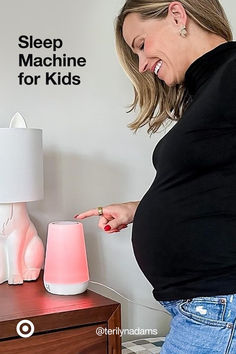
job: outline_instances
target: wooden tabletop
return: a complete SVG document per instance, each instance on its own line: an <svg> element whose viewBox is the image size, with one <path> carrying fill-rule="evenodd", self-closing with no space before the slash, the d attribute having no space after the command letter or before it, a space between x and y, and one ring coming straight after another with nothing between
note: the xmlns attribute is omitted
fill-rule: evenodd
<svg viewBox="0 0 236 354"><path fill-rule="evenodd" d="M44 288L43 281L43 271L41 271L40 277L35 281L25 282L20 285L8 285L7 282L0 284L0 339L14 337L16 334L15 328L20 319L30 319L34 324L35 328L35 332L41 333L50 330L65 328L81 325L103 322L107 321L114 312L120 308L120 304L110 299L89 290L79 295L55 295L50 293Z"/></svg>

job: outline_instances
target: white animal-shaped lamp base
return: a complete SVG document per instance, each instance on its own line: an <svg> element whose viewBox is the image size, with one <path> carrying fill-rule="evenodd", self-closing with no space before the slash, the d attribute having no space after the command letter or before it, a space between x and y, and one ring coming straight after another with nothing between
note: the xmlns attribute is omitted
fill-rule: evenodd
<svg viewBox="0 0 236 354"><path fill-rule="evenodd" d="M22 201L24 197L20 198L19 202L9 203L14 200L14 195L8 201L3 198L4 192L3 187L7 182L5 177L5 183L2 184L0 206L0 284L4 282L8 281L8 284L21 284L25 281L37 280L44 261L44 248L43 243L38 235L36 230L28 215L26 203ZM17 112L10 122L10 128L27 128L26 124L22 116ZM13 163L14 158L10 156L6 163L1 161L6 168L8 164ZM4 154L10 154L9 148L5 148L2 159ZM14 178L22 178L20 171L19 175L15 174ZM27 184L25 188L27 191L29 185L22 180L23 185ZM22 152L18 160L25 157ZM22 184L20 184L17 190L21 189ZM26 166L21 161L20 162L21 166ZM30 154L34 154L31 150L27 148L30 152ZM17 145L16 150L22 147ZM37 200L36 196L31 200ZM3 130L2 137L5 134ZM37 161L39 167L40 161ZM34 195L39 195L39 193Z"/></svg>
<svg viewBox="0 0 236 354"><path fill-rule="evenodd" d="M38 277L44 261L44 247L42 241L38 235L36 230L28 215L26 207L26 203L15 203L9 204L5 203L0 205L0 284L8 280L8 284L22 284L24 280L27 281L36 280Z"/></svg>

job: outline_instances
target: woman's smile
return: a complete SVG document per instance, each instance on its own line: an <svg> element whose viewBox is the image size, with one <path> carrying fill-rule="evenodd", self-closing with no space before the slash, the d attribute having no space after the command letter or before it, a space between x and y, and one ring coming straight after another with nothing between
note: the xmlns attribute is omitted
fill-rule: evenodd
<svg viewBox="0 0 236 354"><path fill-rule="evenodd" d="M158 74L159 70L160 72L160 68L161 68L163 63L162 60L159 60L156 65L154 69L154 72L157 76Z"/></svg>

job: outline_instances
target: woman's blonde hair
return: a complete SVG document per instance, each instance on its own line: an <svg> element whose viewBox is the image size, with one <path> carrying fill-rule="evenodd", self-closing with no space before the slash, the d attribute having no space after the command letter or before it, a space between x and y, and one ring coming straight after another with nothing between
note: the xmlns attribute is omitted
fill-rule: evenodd
<svg viewBox="0 0 236 354"><path fill-rule="evenodd" d="M189 101L189 96L183 84L178 84L172 87L167 86L164 82L158 79L157 76L150 72L145 72L141 74L138 69L138 57L133 52L124 40L122 30L125 17L130 13L136 13L140 15L142 19L162 19L166 17L168 13L168 7L172 1L164 0L127 0L120 12L116 20L115 31L117 53L122 66L130 79L133 85L135 95L133 103L129 105L130 109L129 112L135 109L138 104L140 110L136 119L127 126L131 129L136 132L139 128L147 124L149 127L147 132L151 134L157 131L163 122L168 118L175 121L180 119ZM223 37L227 42L233 39L229 23L224 11L218 0L180 0L188 16L205 30Z"/></svg>

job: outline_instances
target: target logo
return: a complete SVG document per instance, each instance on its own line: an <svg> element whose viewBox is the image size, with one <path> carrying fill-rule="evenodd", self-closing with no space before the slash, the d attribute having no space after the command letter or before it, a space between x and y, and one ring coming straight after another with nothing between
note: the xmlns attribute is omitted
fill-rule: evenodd
<svg viewBox="0 0 236 354"><path fill-rule="evenodd" d="M24 319L17 323L16 330L19 336L25 338L30 337L34 332L34 325L30 320Z"/></svg>

